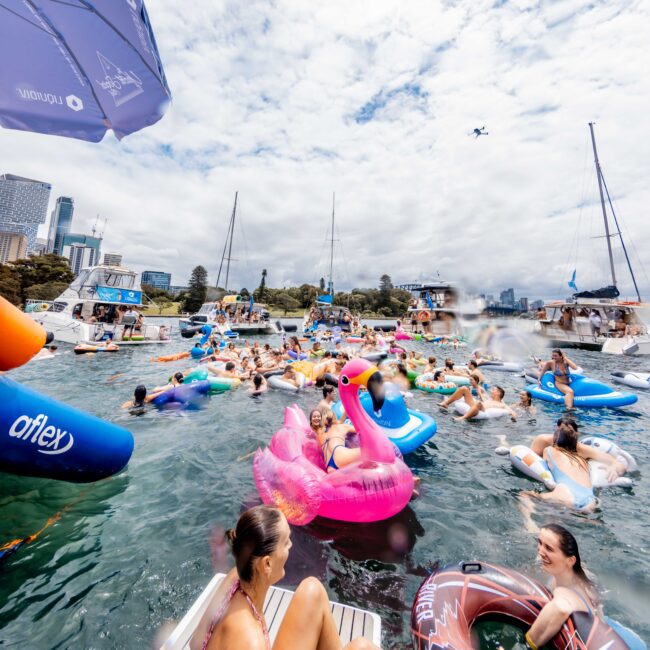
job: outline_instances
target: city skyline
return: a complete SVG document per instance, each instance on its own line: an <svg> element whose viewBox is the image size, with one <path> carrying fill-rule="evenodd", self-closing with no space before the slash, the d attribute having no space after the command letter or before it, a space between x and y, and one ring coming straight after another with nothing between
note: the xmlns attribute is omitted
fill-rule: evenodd
<svg viewBox="0 0 650 650"><path fill-rule="evenodd" d="M350 8L345 18L323 6L306 13L291 5L264 4L233 9L201 1L196 8L201 20L189 19L181 6L162 0L148 9L161 45L161 56L175 99L162 121L117 143L110 135L99 145L4 130L0 133L7 168L26 176L49 180L58 195L75 197L79 232L90 232L97 214L110 218L107 241L136 272L162 265L182 282L201 263L215 280L236 190L240 191L231 273L234 285L253 287L265 267L274 286L316 281L327 274L332 191L336 191L335 287L373 286L385 271L399 284L440 276L473 290L495 292L508 285L523 294L561 298L575 267L580 289L609 284L603 228L587 123L595 120L600 158L635 268L649 267L650 254L641 244L650 234L650 222L644 218L650 201L648 144L631 125L643 124L650 93L639 52L644 46L650 7L579 2L564 6L468 3L407 5L375 3L372 13ZM634 295L619 242L613 242L621 295ZM485 125L489 136L473 138L472 129ZM641 276L642 295L650 282Z"/></svg>

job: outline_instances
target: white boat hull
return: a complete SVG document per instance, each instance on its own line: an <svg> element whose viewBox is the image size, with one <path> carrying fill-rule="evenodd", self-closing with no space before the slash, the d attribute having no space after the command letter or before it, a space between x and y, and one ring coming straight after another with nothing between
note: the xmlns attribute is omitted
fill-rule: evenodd
<svg viewBox="0 0 650 650"><path fill-rule="evenodd" d="M619 338L610 338L606 339L602 347L602 352L609 354L633 356L650 355L650 337L646 335L642 336L627 336Z"/></svg>
<svg viewBox="0 0 650 650"><path fill-rule="evenodd" d="M139 333L146 338L142 341L122 341L123 327L119 325L112 325L100 323L88 323L72 318L67 312L54 312L44 311L27 313L30 317L43 326L46 331L51 332L54 336L54 340L75 345L84 344L92 344L102 339L104 333L112 332L114 341L122 345L136 345L169 343L171 339L167 336L161 340L161 331L159 326L151 325L144 325Z"/></svg>

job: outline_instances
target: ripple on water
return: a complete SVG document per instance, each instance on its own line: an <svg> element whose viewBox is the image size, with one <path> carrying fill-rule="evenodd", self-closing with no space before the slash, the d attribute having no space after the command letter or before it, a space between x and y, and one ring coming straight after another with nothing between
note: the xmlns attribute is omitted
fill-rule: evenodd
<svg viewBox="0 0 650 650"><path fill-rule="evenodd" d="M115 648L148 647L163 622L181 617L208 581L212 570L210 538L216 526L231 527L243 508L259 501L251 474L251 454L281 426L283 408L294 402L306 410L317 402L317 393L289 394L276 391L252 400L241 390L209 397L200 409L183 413L149 412L138 418L118 409L139 382L151 386L163 383L173 370L191 365L187 362L164 364L149 362L159 349L125 349L117 355L73 355L67 345L62 355L51 361L29 364L11 375L39 390L131 429L137 444L127 471L97 484L81 485L0 475L0 541L35 533L53 514L63 511L60 519L3 565L0 586L0 629L6 646L37 648ZM304 528L295 528L285 584L296 585L306 574L321 577L333 598L376 611L383 617L385 648L403 648L409 644L409 612L413 597L427 570L433 565L478 558L504 564L542 577L534 563L536 541L523 528L516 495L522 490L542 488L513 470L507 460L493 453L502 434L511 442L529 442L538 432L549 432L562 411L557 407L540 403L535 422L496 420L462 425L436 407L440 396L415 391L410 405L433 415L438 420L438 435L406 460L422 478L422 496L391 521L361 526L319 520ZM556 520L577 534L584 561L593 568L605 590L604 599L608 613L649 639L650 584L649 475L645 471L635 477L634 487L601 491L602 510L589 517L541 503L535 521ZM575 415L585 432L610 437L633 454L642 468L648 466L647 422L650 394L639 392L639 402L630 409L577 411ZM607 381L611 371L624 367L639 370L648 365L644 361L576 351L569 354L592 376ZM524 380L512 374L486 371L488 379L505 387L508 401L513 402ZM484 647L494 647L494 640L510 633L489 628L482 635ZM186 349L189 342L177 339L164 352ZM406 344L427 354L432 348L422 341ZM462 361L464 351L433 352Z"/></svg>

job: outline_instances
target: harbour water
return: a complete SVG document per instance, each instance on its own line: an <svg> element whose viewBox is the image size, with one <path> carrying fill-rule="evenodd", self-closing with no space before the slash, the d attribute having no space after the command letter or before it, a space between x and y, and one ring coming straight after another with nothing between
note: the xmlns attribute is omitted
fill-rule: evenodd
<svg viewBox="0 0 650 650"><path fill-rule="evenodd" d="M281 424L283 407L294 402L307 409L319 400L314 389L297 395L274 391L253 400L242 390L211 396L200 410L163 413L153 409L138 418L119 409L138 383L159 384L175 369L189 367L191 362L153 363L150 357L190 348L191 342L177 338L170 346L123 349L117 354L77 356L65 345L56 359L30 363L10 376L54 397L129 428L135 436L135 450L128 468L117 476L88 486L0 474L0 543L38 532L51 517L61 517L0 567L0 646L20 649L89 648L152 648L165 624L182 617L214 571L220 530L232 526L243 509L259 502L252 476L250 454L266 443ZM315 575L323 581L332 599L379 612L384 624L383 648L410 648L409 615L415 592L432 564L484 559L543 577L535 563L536 539L525 531L516 496L521 490L542 488L513 470L508 460L494 454L498 434L507 434L510 443L529 442L536 433L550 432L562 408L539 403L536 421L458 423L435 406L440 396L414 391L409 406L435 415L439 431L433 440L406 459L422 480L422 494L406 511L388 522L362 526L321 521L293 531L293 544L284 585L295 586L304 576ZM598 578L606 613L650 640L650 481L647 424L650 413L650 395L639 391L639 402L627 409L575 411L583 432L608 437L634 455L641 469L632 487L601 491L601 510L591 515L581 515L547 504L538 506L537 523L556 521L572 530L579 542L583 561ZM646 369L650 362L574 350L569 355L592 377L608 381L611 370ZM514 374L485 371L489 380L506 388L506 401L513 403L525 380ZM466 359L468 350L448 352L425 342L410 342L406 346L442 358ZM483 647L513 646L496 627L483 632Z"/></svg>

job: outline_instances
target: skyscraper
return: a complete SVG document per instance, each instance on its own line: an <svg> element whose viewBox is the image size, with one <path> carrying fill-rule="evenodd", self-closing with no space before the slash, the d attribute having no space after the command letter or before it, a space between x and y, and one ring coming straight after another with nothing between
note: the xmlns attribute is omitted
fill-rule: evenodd
<svg viewBox="0 0 650 650"><path fill-rule="evenodd" d="M82 269L95 265L95 257L96 251L93 247L84 245L83 243L75 243L65 247L67 251L71 269L76 277Z"/></svg>
<svg viewBox="0 0 650 650"><path fill-rule="evenodd" d="M27 236L23 234L7 233L0 232L0 263L11 262L26 257L27 245Z"/></svg>
<svg viewBox="0 0 650 650"><path fill-rule="evenodd" d="M36 244L37 233L39 224L45 223L51 188L50 184L6 173L0 176L0 232L27 236L27 253L31 252Z"/></svg>
<svg viewBox="0 0 650 650"><path fill-rule="evenodd" d="M81 246L90 249L93 253L84 253L80 263L85 267L99 265L101 257L101 245L102 239L98 237L74 233L67 233L62 236L61 245L61 250L60 254L70 260L70 264L74 271L72 260L72 248L75 246Z"/></svg>
<svg viewBox="0 0 650 650"><path fill-rule="evenodd" d="M51 215L48 237L48 252L54 253L60 255L62 254L62 240L64 235L70 232L74 209L74 198L61 196L57 198L55 207Z"/></svg>
<svg viewBox="0 0 650 650"><path fill-rule="evenodd" d="M141 277L141 284L168 291L170 287L171 279L171 274L169 273L157 271L143 271Z"/></svg>
<svg viewBox="0 0 650 650"><path fill-rule="evenodd" d="M122 262L122 254L114 253L105 253L102 265L107 266L120 266Z"/></svg>

